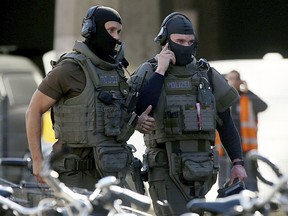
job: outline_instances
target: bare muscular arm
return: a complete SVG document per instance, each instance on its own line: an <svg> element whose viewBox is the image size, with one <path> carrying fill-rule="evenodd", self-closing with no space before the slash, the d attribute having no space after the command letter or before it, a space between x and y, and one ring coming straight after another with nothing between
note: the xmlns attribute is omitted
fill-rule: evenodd
<svg viewBox="0 0 288 216"><path fill-rule="evenodd" d="M37 89L32 97L28 108L26 112L26 129L28 141L33 163L33 173L39 183L43 183L43 181L41 177L40 178L40 173L42 168L43 156L41 146L41 145L42 115L52 107L55 103L57 101L47 96L41 92Z"/></svg>

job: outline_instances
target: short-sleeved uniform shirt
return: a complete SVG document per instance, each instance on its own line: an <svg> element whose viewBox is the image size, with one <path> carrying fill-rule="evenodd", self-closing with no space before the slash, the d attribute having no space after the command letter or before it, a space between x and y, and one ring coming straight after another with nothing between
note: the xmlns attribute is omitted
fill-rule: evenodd
<svg viewBox="0 0 288 216"><path fill-rule="evenodd" d="M86 82L86 78L84 72L80 66L70 61L63 61L52 70L47 75L37 89L44 94L58 101L59 99L63 97L67 100L68 99L79 95L83 90L85 86Z"/></svg>

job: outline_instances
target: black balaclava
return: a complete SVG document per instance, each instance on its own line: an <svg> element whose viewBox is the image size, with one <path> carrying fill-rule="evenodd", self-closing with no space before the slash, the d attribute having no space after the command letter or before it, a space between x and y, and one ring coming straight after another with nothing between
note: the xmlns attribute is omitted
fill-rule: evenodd
<svg viewBox="0 0 288 216"><path fill-rule="evenodd" d="M176 59L176 65L182 66L186 65L192 61L192 56L196 55L195 54L197 44L196 41L190 46L183 46L173 42L170 38L170 35L174 33L181 34L191 34L195 35L193 28L192 23L186 18L182 16L176 16L170 20L167 24L166 26L167 30L168 41L170 49L174 52Z"/></svg>
<svg viewBox="0 0 288 216"><path fill-rule="evenodd" d="M112 58L116 53L115 48L116 44L121 42L115 39L109 34L105 28L105 23L109 21L115 21L121 24L122 24L122 21L120 16L118 12L115 10L109 7L102 6L98 6L95 11L93 15L94 21L96 25L96 33L91 36L93 37L86 38L85 43L98 57L106 61L110 62L114 62L114 59Z"/></svg>

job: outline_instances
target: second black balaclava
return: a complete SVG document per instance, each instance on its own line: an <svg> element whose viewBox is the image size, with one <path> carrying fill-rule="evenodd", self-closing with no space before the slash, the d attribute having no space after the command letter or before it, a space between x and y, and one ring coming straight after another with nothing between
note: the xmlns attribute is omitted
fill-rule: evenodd
<svg viewBox="0 0 288 216"><path fill-rule="evenodd" d="M174 33L181 34L191 34L195 35L193 28L192 23L186 18L182 16L176 16L169 21L166 26L168 35L168 40L170 48L174 53L176 58L176 65L183 66L191 62L193 54L194 55L195 55L196 47L197 46L196 41L190 46L183 46L174 42L170 39L170 35Z"/></svg>
<svg viewBox="0 0 288 216"><path fill-rule="evenodd" d="M122 21L120 16L118 12L115 10L109 7L102 6L98 6L95 11L93 15L95 24L96 24L96 33L92 35L92 37L86 39L85 42L90 49L100 58L104 60L109 62L113 62L115 60L112 58L115 54L115 47L118 41L115 39L109 34L105 28L105 23L109 21L115 21L121 24L122 24Z"/></svg>

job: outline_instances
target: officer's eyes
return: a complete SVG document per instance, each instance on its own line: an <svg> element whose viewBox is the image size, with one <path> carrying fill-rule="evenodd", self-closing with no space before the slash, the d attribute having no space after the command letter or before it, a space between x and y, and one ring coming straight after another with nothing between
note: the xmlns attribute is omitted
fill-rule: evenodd
<svg viewBox="0 0 288 216"><path fill-rule="evenodd" d="M184 46L191 46L194 42L194 40L188 40L190 41L179 39L175 41L177 43Z"/></svg>
<svg viewBox="0 0 288 216"><path fill-rule="evenodd" d="M108 33L112 35L112 34L117 33L119 35L121 31L122 30L118 30L117 28L108 28L107 31Z"/></svg>

